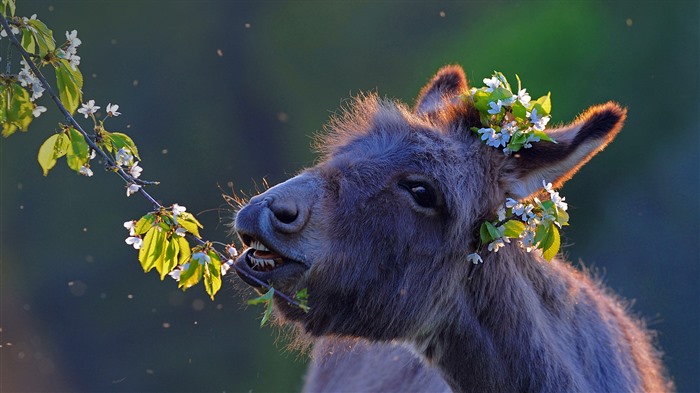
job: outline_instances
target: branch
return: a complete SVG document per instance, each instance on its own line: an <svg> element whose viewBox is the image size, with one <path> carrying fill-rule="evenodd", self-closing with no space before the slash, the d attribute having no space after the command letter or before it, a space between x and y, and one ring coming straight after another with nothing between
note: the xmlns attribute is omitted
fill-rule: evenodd
<svg viewBox="0 0 700 393"><path fill-rule="evenodd" d="M90 135L86 132L69 112L51 86L32 59L33 55L29 53L24 49L11 30L9 22L4 15L0 12L0 22L3 28L6 32L11 43L19 52L32 71L37 77L69 124L81 133L89 147L98 153L105 161L108 167L116 169L116 173L128 184L132 183L139 184L153 184L153 182L148 182L137 179L133 177L125 171L104 151L98 146ZM154 210L159 210L164 207L141 186L137 192L148 201L152 205ZM234 269L239 273L264 288L268 290L272 288L269 284L265 283L233 264ZM295 300L281 292L275 291L275 294L289 303L301 308L301 304ZM212 246L211 248L223 262L231 259ZM199 246L205 246L208 242L194 235L189 235Z"/></svg>

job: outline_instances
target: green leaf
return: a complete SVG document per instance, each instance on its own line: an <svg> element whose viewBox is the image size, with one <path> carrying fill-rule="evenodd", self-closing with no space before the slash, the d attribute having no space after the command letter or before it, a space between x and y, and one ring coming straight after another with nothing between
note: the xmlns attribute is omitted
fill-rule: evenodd
<svg viewBox="0 0 700 393"><path fill-rule="evenodd" d="M514 117L524 122L525 121L527 120L527 109L520 101L516 100L516 102L511 106Z"/></svg>
<svg viewBox="0 0 700 393"><path fill-rule="evenodd" d="M273 306L274 288L270 287L267 293L259 297L254 299L248 300L248 304L253 305L261 304L262 303L266 304L266 309L261 322L260 326L263 327L269 319L271 315Z"/></svg>
<svg viewBox="0 0 700 393"><path fill-rule="evenodd" d="M177 240L173 238L169 239L166 236L165 241L164 252L162 253L162 257L157 261L156 265L156 269L160 274L161 280L163 280L167 274L171 272L174 269L178 262L177 256L179 252L179 244Z"/></svg>
<svg viewBox="0 0 700 393"><path fill-rule="evenodd" d="M509 98L513 96L513 94L509 89L501 87L498 87L493 90L490 95L489 100L490 102L494 102L498 100L503 100Z"/></svg>
<svg viewBox="0 0 700 393"><path fill-rule="evenodd" d="M543 116L548 115L550 115L551 111L551 92L550 92L545 96L543 96L538 99L533 107L537 108L537 112L538 114Z"/></svg>
<svg viewBox="0 0 700 393"><path fill-rule="evenodd" d="M179 215L177 220L179 225L183 227L188 232L198 237L200 237L199 233L198 228L203 228L202 224L189 212L184 212Z"/></svg>
<svg viewBox="0 0 700 393"><path fill-rule="evenodd" d="M173 238L178 242L179 251L178 264L183 265L186 261L190 259L191 255L191 249L189 244L187 240L183 237L177 235Z"/></svg>
<svg viewBox="0 0 700 393"><path fill-rule="evenodd" d="M473 97L475 107L479 112L486 113L490 107L489 107L488 103L490 99L490 93L486 92L483 90L477 90Z"/></svg>
<svg viewBox="0 0 700 393"><path fill-rule="evenodd" d="M569 215L566 211L559 209L557 209L557 217L556 221L560 226L564 226L569 225L568 223L569 219Z"/></svg>
<svg viewBox="0 0 700 393"><path fill-rule="evenodd" d="M114 154L122 148L127 148L135 158L136 157L139 161L140 159L137 148L133 141L127 134L116 132L105 132L105 136L108 141L107 145L109 150Z"/></svg>
<svg viewBox="0 0 700 393"><path fill-rule="evenodd" d="M534 130L533 134L539 137L541 141L546 141L554 143L558 143L547 134L544 131Z"/></svg>
<svg viewBox="0 0 700 393"><path fill-rule="evenodd" d="M504 225L504 236L511 238L518 238L525 229L524 223L518 220L508 220Z"/></svg>
<svg viewBox="0 0 700 393"><path fill-rule="evenodd" d="M206 292L210 295L211 299L214 300L214 295L218 292L221 287L221 262L217 254L213 250L209 250L207 254L210 258L210 262L205 265L204 278L204 283Z"/></svg>
<svg viewBox="0 0 700 393"><path fill-rule="evenodd" d="M501 237L501 232L490 222L486 221L485 223L489 234L492 240L493 240L497 239Z"/></svg>
<svg viewBox="0 0 700 393"><path fill-rule="evenodd" d="M3 0L2 5L3 3L3 15L7 17L8 16L7 12L7 8L9 5L10 12L9 16L14 16L16 7L15 0Z"/></svg>
<svg viewBox="0 0 700 393"><path fill-rule="evenodd" d="M186 268L180 275L179 287L185 290L196 284L203 278L204 266L197 261L190 258Z"/></svg>
<svg viewBox="0 0 700 393"><path fill-rule="evenodd" d="M157 227L151 227L146 233L143 239L142 247L140 248L139 253L138 259L141 263L145 273L149 271L153 268L153 261L148 258L149 253L154 245L154 238L159 231L158 231Z"/></svg>
<svg viewBox="0 0 700 393"><path fill-rule="evenodd" d="M31 53L35 53L36 49L36 42L34 38L33 34L29 34L25 31L22 35L21 41L21 45L27 52Z"/></svg>
<svg viewBox="0 0 700 393"><path fill-rule="evenodd" d="M83 135L73 127L69 128L70 146L67 151L67 162L69 167L78 173L80 168L86 164L89 160L89 147Z"/></svg>
<svg viewBox="0 0 700 393"><path fill-rule="evenodd" d="M544 245L542 246L543 252L543 256L547 261L551 261L552 258L558 253L560 246L560 237L559 232L556 226L552 224L548 232L549 235L544 242Z"/></svg>
<svg viewBox="0 0 700 393"><path fill-rule="evenodd" d="M548 228L550 227L543 225L545 224L539 224L537 228L533 242L538 248L542 248L541 246L542 242L548 235Z"/></svg>
<svg viewBox="0 0 700 393"><path fill-rule="evenodd" d="M484 222L480 227L480 239L482 244L486 244L492 241L493 240L490 235L488 230L487 223L488 222Z"/></svg>
<svg viewBox="0 0 700 393"><path fill-rule="evenodd" d="M73 70L68 60L64 59L59 59L55 66L55 70L58 90L60 99L70 114L73 114L81 103L82 97L83 78L82 75L78 69Z"/></svg>
<svg viewBox="0 0 700 393"><path fill-rule="evenodd" d="M27 22L28 25L34 28L34 30L25 28L25 33L29 32L33 35L40 50L39 55L43 57L49 52L53 51L55 48L55 44L52 31L42 22L39 20L34 19Z"/></svg>
<svg viewBox="0 0 700 393"><path fill-rule="evenodd" d="M305 312L309 312L308 299L308 292L307 288L303 288L303 289L297 292L295 296L295 297L298 302L299 307Z"/></svg>
<svg viewBox="0 0 700 393"><path fill-rule="evenodd" d="M49 170L55 166L57 159L65 155L69 147L70 142L67 136L63 133L55 134L48 138L41 146L39 150L37 159L43 171L43 175L47 176Z"/></svg>
<svg viewBox="0 0 700 393"><path fill-rule="evenodd" d="M155 215L152 213L148 213L142 217L138 220L134 227L134 231L136 235L140 235L148 231L153 225L155 221Z"/></svg>
<svg viewBox="0 0 700 393"><path fill-rule="evenodd" d="M34 103L31 102L29 93L23 88L19 84L13 83L10 88L4 89L4 111L5 115L3 123L3 129L2 134L5 138L11 135L18 130L25 131L33 119L33 113Z"/></svg>

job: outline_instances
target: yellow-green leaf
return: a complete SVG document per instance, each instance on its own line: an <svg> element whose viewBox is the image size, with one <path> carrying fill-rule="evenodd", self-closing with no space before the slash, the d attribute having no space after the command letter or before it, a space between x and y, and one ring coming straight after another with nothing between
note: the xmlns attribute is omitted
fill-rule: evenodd
<svg viewBox="0 0 700 393"><path fill-rule="evenodd" d="M548 235L543 242L544 243L543 252L543 256L547 261L551 261L552 258L558 253L560 246L560 237L559 232L556 226L552 224L548 231Z"/></svg>
<svg viewBox="0 0 700 393"><path fill-rule="evenodd" d="M188 232L198 237L200 237L199 233L198 228L203 228L202 224L189 212L184 212L179 214L177 220L179 225L183 227Z"/></svg>
<svg viewBox="0 0 700 393"><path fill-rule="evenodd" d="M525 227L524 223L518 220L508 220L504 225L504 236L511 238L518 238L523 231L524 231Z"/></svg>
<svg viewBox="0 0 700 393"><path fill-rule="evenodd" d="M212 250L207 253L210 258L210 262L205 265L204 280L205 290L210 296L213 301L214 299L214 295L217 293L221 286L221 262L217 254Z"/></svg>
<svg viewBox="0 0 700 393"><path fill-rule="evenodd" d="M158 231L157 227L151 227L146 233L143 239L142 247L140 249L138 258L145 272L147 272L153 268L152 261L149 260L148 257L150 250L154 243L153 240L155 236Z"/></svg>
<svg viewBox="0 0 700 393"><path fill-rule="evenodd" d="M82 93L83 79L82 75L78 69L73 70L68 60L63 59L59 59L55 66L55 70L58 90L60 99L68 111L68 112L72 114L76 111L82 100Z"/></svg>
<svg viewBox="0 0 700 393"><path fill-rule="evenodd" d="M31 53L35 53L36 49L36 46L34 36L31 34L29 34L25 31L22 35L21 41L21 45L27 52Z"/></svg>
<svg viewBox="0 0 700 393"><path fill-rule="evenodd" d="M180 275L179 287L185 290L198 283L202 278L204 269L202 264L199 263L199 261L190 259L189 263L186 265L187 267Z"/></svg>
<svg viewBox="0 0 700 393"><path fill-rule="evenodd" d="M25 131L33 119L33 112L34 104L31 102L29 93L23 88L19 84L13 83L10 88L4 89L4 115L2 136L7 137L14 133L17 129Z"/></svg>
<svg viewBox="0 0 700 393"><path fill-rule="evenodd" d="M134 231L136 235L140 235L148 231L152 227L155 220L155 215L152 213L148 213L142 217L138 220L134 227Z"/></svg>
<svg viewBox="0 0 700 393"><path fill-rule="evenodd" d="M136 157L139 161L140 159L137 148L132 139L127 135L123 133L115 132L105 132L105 137L107 140L108 150L114 153L118 151L122 148L127 148L135 158Z"/></svg>
<svg viewBox="0 0 700 393"><path fill-rule="evenodd" d="M270 287L270 289L263 295L259 297L254 299L248 300L248 304L254 305L263 303L266 304L266 309L261 322L260 326L263 327L270 317L272 312L273 304L274 292L275 292L274 288Z"/></svg>
<svg viewBox="0 0 700 393"><path fill-rule="evenodd" d="M69 167L78 173L81 167L85 165L89 160L89 147L83 135L73 127L69 128L70 146L67 151L67 162Z"/></svg>
<svg viewBox="0 0 700 393"><path fill-rule="evenodd" d="M161 259L160 258L156 267L157 271L159 272L162 280L163 280L165 276L173 270L177 264L178 260L177 255L179 251L179 244L176 238L167 239L166 237L165 242L165 250ZM178 238L180 236L174 235Z"/></svg>
<svg viewBox="0 0 700 393"><path fill-rule="evenodd" d="M65 155L69 147L70 142L67 136L63 133L55 134L48 138L41 146L38 153L38 161L43 171L43 175L47 176L49 170L55 166L57 159Z"/></svg>
<svg viewBox="0 0 700 393"><path fill-rule="evenodd" d="M189 244L187 240L183 237L175 235L174 239L176 239L179 245L179 251L178 264L183 265L186 261L190 259L191 255L191 249Z"/></svg>

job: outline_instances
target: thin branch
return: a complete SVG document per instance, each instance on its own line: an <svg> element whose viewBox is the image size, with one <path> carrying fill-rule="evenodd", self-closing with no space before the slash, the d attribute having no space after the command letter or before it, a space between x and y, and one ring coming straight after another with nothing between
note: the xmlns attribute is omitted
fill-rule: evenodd
<svg viewBox="0 0 700 393"><path fill-rule="evenodd" d="M32 55L25 50L12 32L8 21L2 13L0 13L0 22L3 28L7 33L9 39L13 46L15 46L32 71L40 81L43 86L64 116L67 122L82 134L88 145L102 157L106 162L108 167L116 168L116 173L128 184L132 183L141 184L151 184L156 183L138 180L127 173L104 151L96 144L91 136L86 132L69 112L51 86L36 65L32 59ZM154 210L159 210L164 207L142 187L137 191L153 206ZM233 266L236 271L265 288L269 290L271 286L246 272L234 264ZM300 307L299 303L283 293L275 291L276 295L293 305ZM207 245L206 241L196 236L192 235L190 237L200 246ZM220 260L225 261L231 259L213 247L211 249L219 256Z"/></svg>

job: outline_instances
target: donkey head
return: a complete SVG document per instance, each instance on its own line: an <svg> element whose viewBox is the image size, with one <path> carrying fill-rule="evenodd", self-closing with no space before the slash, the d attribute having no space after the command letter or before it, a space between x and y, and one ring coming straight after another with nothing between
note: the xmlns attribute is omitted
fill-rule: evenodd
<svg viewBox="0 0 700 393"><path fill-rule="evenodd" d="M276 298L276 309L287 319L296 321L311 335L336 334L361 336L376 340L407 339L426 334L470 299L463 289L474 267L465 259L478 245L478 227L485 218L490 218L505 198L524 199L542 188L542 179L559 186L618 134L626 112L613 102L590 108L569 125L547 131L558 143L537 143L510 156L484 144L469 127L480 126L479 113L459 96L469 90L461 67L447 65L422 90L414 108L372 95L357 97L344 114L332 120L317 145L323 158L319 164L251 199L236 215L235 229L248 250L239 257L236 266L288 295L307 287L310 307L308 314ZM484 270L495 254L484 255ZM511 253L523 252L514 244L510 244Z"/></svg>

